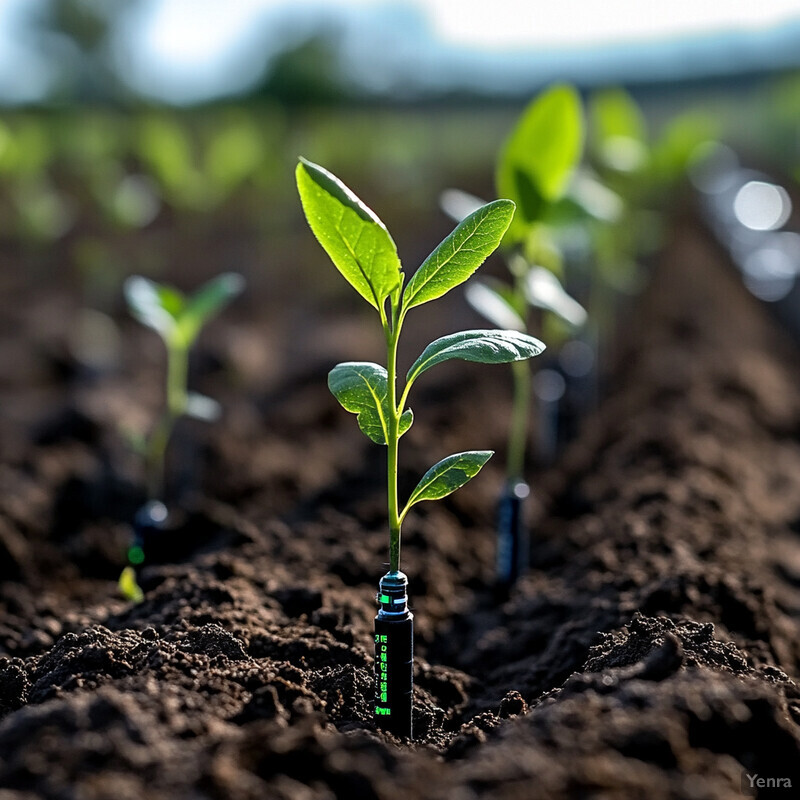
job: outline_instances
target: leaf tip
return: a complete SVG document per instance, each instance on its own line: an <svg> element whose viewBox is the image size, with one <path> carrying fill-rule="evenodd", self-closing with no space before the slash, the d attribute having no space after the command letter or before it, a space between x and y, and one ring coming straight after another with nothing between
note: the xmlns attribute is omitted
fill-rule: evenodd
<svg viewBox="0 0 800 800"><path fill-rule="evenodd" d="M298 156L298 162L295 169L295 177L299 190L301 179L313 180L313 173L316 171L321 169L319 166L302 156Z"/></svg>
<svg viewBox="0 0 800 800"><path fill-rule="evenodd" d="M511 223L516 211L517 205L513 200L506 198L500 198L488 204L499 211L505 218L505 229L507 230Z"/></svg>

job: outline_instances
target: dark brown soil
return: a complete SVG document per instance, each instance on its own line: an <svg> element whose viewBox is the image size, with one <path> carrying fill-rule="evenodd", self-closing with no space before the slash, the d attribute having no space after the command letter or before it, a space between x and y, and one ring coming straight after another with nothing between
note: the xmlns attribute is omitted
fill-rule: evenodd
<svg viewBox="0 0 800 800"><path fill-rule="evenodd" d="M721 799L739 796L745 772L800 783L800 429L800 357L745 291L701 232L685 222L676 226L645 297L620 338L626 345L611 391L556 467L534 479L532 570L504 603L494 601L492 507L502 479L500 459L467 488L440 504L423 504L406 525L403 554L417 626L415 743L399 743L374 730L371 719L371 635L375 588L386 560L382 451L366 441L325 390L325 372L336 360L378 356L369 319L344 306L315 307L313 320L287 308L265 321L244 305L203 344L193 380L223 402L227 417L213 430L183 426L176 449L191 466L179 480L190 539L181 560L144 570L145 602L133 607L117 597L115 583L138 496L136 465L125 453L115 427L157 405L158 357L130 371L88 380L57 348L58 332L32 326L69 302L54 290L3 323L4 406L0 480L0 733L0 799L112 800L371 798L649 798ZM413 404L418 414L402 455L404 487L438 457L459 449L502 446L508 411L507 371L460 367L430 376ZM428 336L455 330L462 310L456 297L437 316L422 314L408 353ZM129 353L149 347L146 333L126 324L123 344Z"/></svg>

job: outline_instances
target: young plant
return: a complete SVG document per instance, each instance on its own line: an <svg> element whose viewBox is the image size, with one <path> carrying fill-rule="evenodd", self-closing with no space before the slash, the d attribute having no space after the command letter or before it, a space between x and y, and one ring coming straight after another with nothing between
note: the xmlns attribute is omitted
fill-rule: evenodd
<svg viewBox="0 0 800 800"><path fill-rule="evenodd" d="M694 112L681 114L670 119L656 137L649 130L645 116L632 96L622 89L612 88L594 93L589 100L588 151L595 170L620 199L620 212L611 225L598 226L593 232L593 249L599 275L598 287L606 289L606 307L613 306L620 292L630 295L639 291L644 282L640 258L656 251L663 240L663 210L675 186L698 155L700 146L714 139L717 127L708 116Z"/></svg>
<svg viewBox="0 0 800 800"><path fill-rule="evenodd" d="M296 172L299 194L309 226L341 274L378 314L386 345L386 366L363 362L338 363L329 374L328 387L344 409L357 415L358 426L372 441L387 448L387 479L390 570L379 582L379 611L375 621L376 688L375 720L382 727L398 735L412 737L413 651L413 615L408 611L406 575L400 571L401 526L414 504L446 497L474 477L493 454L489 451L469 451L450 455L428 469L403 505L398 498L398 441L413 423L413 413L407 406L410 391L419 377L437 364L453 359L492 364L520 361L542 353L544 345L535 338L514 330L472 330L449 334L430 343L407 371L404 382L399 380L397 358L399 337L409 310L438 298L468 279L499 244L512 219L515 203L501 199L481 207L460 223L425 260L407 284L393 239L380 219L340 181L325 169L301 159Z"/></svg>
<svg viewBox="0 0 800 800"><path fill-rule="evenodd" d="M511 278L511 285L500 281L469 283L466 293L467 301L492 324L525 332L546 327L548 341L563 339L566 331L584 325L587 311L565 291L558 277L564 268L558 233L583 213L582 191L586 194L585 178L577 190L576 171L583 151L583 121L580 97L570 86L555 86L529 103L500 152L496 169L497 195L513 199L518 209L500 244ZM512 364L514 399L507 446L507 481L498 509L497 577L501 588L513 584L527 564L527 539L521 506L530 489L524 479L532 388L530 365L520 362ZM442 194L441 205L451 217L461 220L484 202L456 189ZM541 441L555 441L552 431L542 430ZM540 414L542 420L554 425L553 415ZM552 454L540 454L545 462Z"/></svg>
<svg viewBox="0 0 800 800"><path fill-rule="evenodd" d="M245 280L237 273L225 273L211 280L189 297L175 288L157 283L140 276L132 276L125 281L124 292L132 315L143 324L157 332L165 344L167 356L165 407L151 432L141 441L141 450L144 458L148 501L137 513L134 522L135 541L128 551L129 564L120 580L120 588L124 596L135 601L141 599L141 591L135 581L135 568L144 562L147 536L161 530L167 519L165 501L165 465L167 449L176 421L184 415L211 422L219 417L219 406L213 399L187 390L189 351L204 325L243 289Z"/></svg>

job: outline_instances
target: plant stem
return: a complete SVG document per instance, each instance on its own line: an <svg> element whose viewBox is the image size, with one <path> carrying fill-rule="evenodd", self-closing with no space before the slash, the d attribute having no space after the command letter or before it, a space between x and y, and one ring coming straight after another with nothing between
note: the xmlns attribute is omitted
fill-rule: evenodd
<svg viewBox="0 0 800 800"><path fill-rule="evenodd" d="M150 500L163 499L165 488L165 464L167 447L177 419L184 413L187 403L187 385L188 356L187 349L177 342L169 342L167 346L167 365L166 408L160 417L147 442L145 462L148 497Z"/></svg>
<svg viewBox="0 0 800 800"><path fill-rule="evenodd" d="M402 410L397 408L397 391L396 386L397 366L397 349L401 320L393 308L393 318L391 327L387 324L385 328L387 343L387 370L389 418L387 422L387 469L388 515L390 538L390 573L399 573L401 530L401 521L399 517L398 488L398 455L399 421Z"/></svg>
<svg viewBox="0 0 800 800"><path fill-rule="evenodd" d="M527 446L531 397L531 375L528 361L517 361L511 363L513 379L513 403L507 450L507 478L509 482L523 479ZM524 286L526 272L512 271L515 277L512 304L522 319L527 321L528 307Z"/></svg>
<svg viewBox="0 0 800 800"><path fill-rule="evenodd" d="M507 477L511 481L523 478L529 425L529 412L531 396L531 378L530 369L527 361L517 361L511 363L514 385L512 415L512 419L509 431L509 437L507 459Z"/></svg>
<svg viewBox="0 0 800 800"><path fill-rule="evenodd" d="M170 414L177 418L185 412L187 404L188 349L179 340L168 343L167 350L167 407Z"/></svg>
<svg viewBox="0 0 800 800"><path fill-rule="evenodd" d="M164 466L166 449L174 422L174 417L166 410L160 417L156 425L148 438L145 457L145 464L148 499L152 500L163 499L164 489Z"/></svg>

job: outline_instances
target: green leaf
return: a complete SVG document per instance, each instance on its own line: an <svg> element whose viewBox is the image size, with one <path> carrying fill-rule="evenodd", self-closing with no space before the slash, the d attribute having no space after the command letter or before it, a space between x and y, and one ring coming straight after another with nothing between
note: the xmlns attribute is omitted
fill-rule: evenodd
<svg viewBox="0 0 800 800"><path fill-rule="evenodd" d="M230 272L221 274L205 284L186 301L183 311L178 315L178 324L186 345L190 345L208 320L243 290L245 283L243 277L237 273Z"/></svg>
<svg viewBox="0 0 800 800"><path fill-rule="evenodd" d="M621 172L635 172L644 168L650 157L647 126L644 118L637 104L628 93L620 89L611 89L596 93L592 96L589 107L590 125L590 138L592 149L599 162L609 168Z"/></svg>
<svg viewBox="0 0 800 800"><path fill-rule="evenodd" d="M144 598L143 592L136 580L136 573L133 567L128 566L123 569L118 582L118 587L123 597L131 602L138 603L142 602Z"/></svg>
<svg viewBox="0 0 800 800"><path fill-rule="evenodd" d="M164 338L169 338L177 328L177 320L185 305L185 298L178 290L159 284L140 276L131 276L124 283L124 294L132 315L143 324L155 330Z"/></svg>
<svg viewBox="0 0 800 800"><path fill-rule="evenodd" d="M603 222L612 223L619 220L624 210L624 204L620 196L598 180L595 176L586 171L578 171L566 196L551 208L546 221L557 223L568 224L576 222L585 222L587 215Z"/></svg>
<svg viewBox="0 0 800 800"><path fill-rule="evenodd" d="M519 212L506 237L516 242L524 237L525 226L541 217L547 204L560 199L566 191L572 174L580 159L583 145L583 122L580 98L575 90L568 86L556 86L543 93L527 106L501 152L496 175L497 195L514 200L519 207Z"/></svg>
<svg viewBox="0 0 800 800"><path fill-rule="evenodd" d="M335 366L328 375L328 385L330 390L345 410L357 415L358 427L375 443L383 445L387 444L390 409L388 401L388 377L386 369L377 364L368 362L345 362ZM408 408L400 417L399 430L400 437L406 432L413 422L413 412Z"/></svg>
<svg viewBox="0 0 800 800"><path fill-rule="evenodd" d="M526 298L531 305L552 312L573 327L581 327L587 321L587 313L583 306L575 300L567 293L558 279L552 272L542 267L536 267L532 268L525 278L524 287Z"/></svg>
<svg viewBox="0 0 800 800"><path fill-rule="evenodd" d="M540 341L524 333L511 330L490 330L462 331L442 337L429 344L408 371L407 379L410 383L421 374L437 364L453 359L489 364L496 364L524 360L538 355L544 351L545 345Z"/></svg>
<svg viewBox="0 0 800 800"><path fill-rule="evenodd" d="M519 331L525 331L525 322L513 306L501 293L490 286L478 281L473 281L466 287L465 297L472 308L493 324L502 329L509 329Z"/></svg>
<svg viewBox="0 0 800 800"><path fill-rule="evenodd" d="M193 341L209 318L240 292L244 286L244 279L236 273L225 273L211 280L188 299L178 290L140 276L132 276L124 283L124 293L131 312L141 323L157 331L165 340L170 340L177 335L187 348Z"/></svg>
<svg viewBox="0 0 800 800"><path fill-rule="evenodd" d="M435 500L440 499L452 493L465 484L478 473L483 466L493 455L493 451L467 451L446 457L428 470L422 478L412 493L404 510L403 515L415 504L425 500Z"/></svg>
<svg viewBox="0 0 800 800"><path fill-rule="evenodd" d="M296 169L297 185L305 215L314 234L340 272L365 300L379 310L386 299L402 282L401 266L395 244L381 220L348 188L337 178L322 167L302 159Z"/></svg>
<svg viewBox="0 0 800 800"><path fill-rule="evenodd" d="M463 220L455 229L426 259L414 275L404 291L403 306L407 309L438 298L470 277L499 244L513 217L515 205L511 201L502 199L486 204Z"/></svg>
<svg viewBox="0 0 800 800"><path fill-rule="evenodd" d="M592 136L600 145L616 138L624 138L645 144L647 140L647 127L643 116L637 104L627 92L621 89L608 89L596 93L592 96L589 106L590 125Z"/></svg>

